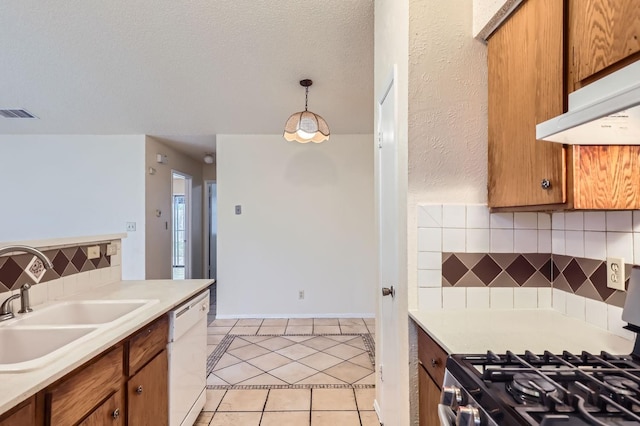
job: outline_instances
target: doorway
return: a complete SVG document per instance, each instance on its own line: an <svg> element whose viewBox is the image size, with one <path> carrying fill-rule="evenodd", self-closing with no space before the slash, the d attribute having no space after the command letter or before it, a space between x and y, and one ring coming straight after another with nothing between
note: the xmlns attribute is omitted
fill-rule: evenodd
<svg viewBox="0 0 640 426"><path fill-rule="evenodd" d="M213 279L217 279L217 201L217 185L215 181L207 181L207 186L209 213L209 224L208 247L208 273L207 278Z"/></svg>
<svg viewBox="0 0 640 426"><path fill-rule="evenodd" d="M172 279L189 279L191 276L190 264L191 254L190 246L191 234L190 230L191 228L191 177L178 171L172 171L172 261Z"/></svg>
<svg viewBox="0 0 640 426"><path fill-rule="evenodd" d="M210 293L210 310L209 314L211 318L215 317L217 310L217 236L218 231L217 226L218 221L217 208L217 185L216 181L211 181L207 180L205 183L206 192L204 214L208 219L205 223L205 235L207 235L205 242L205 251L204 274L205 278L215 279L216 281L209 289Z"/></svg>

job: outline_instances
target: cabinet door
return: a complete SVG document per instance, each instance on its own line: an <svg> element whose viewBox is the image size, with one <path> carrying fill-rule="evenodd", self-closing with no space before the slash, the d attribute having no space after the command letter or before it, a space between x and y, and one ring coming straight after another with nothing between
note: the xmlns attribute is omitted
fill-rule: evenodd
<svg viewBox="0 0 640 426"><path fill-rule="evenodd" d="M488 201L490 207L505 207L561 204L566 202L566 170L565 151L561 144L538 141L534 138L536 124L563 113L564 104L563 37L563 2L559 0L526 1L496 32L488 41L488 129ZM545 190L541 184L546 178L552 186Z"/></svg>
<svg viewBox="0 0 640 426"><path fill-rule="evenodd" d="M167 351L164 350L154 358L134 376L128 381L127 386L128 409L127 416L129 425L144 426L162 426L168 424L168 372Z"/></svg>
<svg viewBox="0 0 640 426"><path fill-rule="evenodd" d="M637 54L640 50L640 0L569 0L569 43L570 47L569 64L574 90L591 81L588 79L595 74L617 63L633 56L633 60L640 58Z"/></svg>
<svg viewBox="0 0 640 426"><path fill-rule="evenodd" d="M8 413L0 417L0 426L33 426L36 424L35 419L35 398L32 397L27 401L20 404Z"/></svg>
<svg viewBox="0 0 640 426"><path fill-rule="evenodd" d="M419 391L419 426L437 426L441 424L438 417L438 405L440 401L440 390L432 380L423 367L419 365L418 367Z"/></svg>
<svg viewBox="0 0 640 426"><path fill-rule="evenodd" d="M124 406L122 398L122 392L118 391L105 401L77 426L124 426Z"/></svg>
<svg viewBox="0 0 640 426"><path fill-rule="evenodd" d="M59 426L74 425L94 410L101 402L120 389L122 385L123 363L123 346L118 346L77 369L62 380L48 389L45 393L45 415L47 424Z"/></svg>

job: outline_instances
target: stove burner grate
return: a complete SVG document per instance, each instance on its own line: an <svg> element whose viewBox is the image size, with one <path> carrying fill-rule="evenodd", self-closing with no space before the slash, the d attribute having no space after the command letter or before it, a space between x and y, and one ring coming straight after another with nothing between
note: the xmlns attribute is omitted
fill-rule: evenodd
<svg viewBox="0 0 640 426"><path fill-rule="evenodd" d="M532 402L537 404L542 403L544 397L557 393L557 389L554 385L538 374L524 372L526 373L517 373L513 375L512 381L507 383L505 387L514 398L519 402Z"/></svg>

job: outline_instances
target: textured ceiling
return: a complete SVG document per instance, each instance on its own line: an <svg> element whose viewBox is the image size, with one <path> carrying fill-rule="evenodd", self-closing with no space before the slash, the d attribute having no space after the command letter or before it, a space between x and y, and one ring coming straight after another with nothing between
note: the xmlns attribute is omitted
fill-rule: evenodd
<svg viewBox="0 0 640 426"><path fill-rule="evenodd" d="M0 1L0 108L23 108L38 116L39 120L0 119L0 134L150 134L190 146L193 155L208 151L217 134L280 134L288 115L304 108L304 91L297 82L304 77L315 80L309 95L309 109L323 116L329 123L332 133L373 133L373 0L182 0L162 2L155 0L22 0Z"/></svg>

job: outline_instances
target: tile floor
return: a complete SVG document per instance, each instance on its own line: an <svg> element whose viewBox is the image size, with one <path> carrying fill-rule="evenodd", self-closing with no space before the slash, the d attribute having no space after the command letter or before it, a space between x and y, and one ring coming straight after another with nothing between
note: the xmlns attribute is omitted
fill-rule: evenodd
<svg viewBox="0 0 640 426"><path fill-rule="evenodd" d="M362 335L374 335L374 319L320 319L218 319L211 322L208 331L209 350L217 361L208 379L207 404L194 425L227 426L324 426L380 426L373 408L375 378L367 346L372 344L373 338L366 342Z"/></svg>

